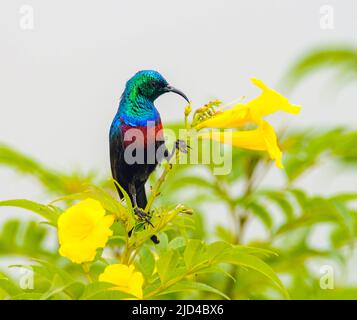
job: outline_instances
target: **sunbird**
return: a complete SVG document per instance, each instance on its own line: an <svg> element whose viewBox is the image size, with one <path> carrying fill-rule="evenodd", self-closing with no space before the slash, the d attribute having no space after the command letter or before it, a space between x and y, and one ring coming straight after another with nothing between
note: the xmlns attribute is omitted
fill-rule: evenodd
<svg viewBox="0 0 357 320"><path fill-rule="evenodd" d="M164 158L169 159L178 149L187 153L186 144L181 140L177 140L172 151L169 153L165 146L165 142L163 138L163 128L160 115L154 104L155 100L164 93L172 92L182 96L189 104L189 100L185 94L179 90L171 86L159 72L152 70L144 70L138 72L131 78L127 81L124 92L122 94L117 112L112 122L109 135L110 149L110 156L112 176L129 195L136 215L150 224L149 215L143 211L147 204L147 199L145 189L145 185L150 175L156 167ZM123 198L123 194L116 185L120 198ZM143 155L142 161L138 161L139 155ZM133 161L133 156L137 159ZM154 159L151 158L154 153Z"/></svg>

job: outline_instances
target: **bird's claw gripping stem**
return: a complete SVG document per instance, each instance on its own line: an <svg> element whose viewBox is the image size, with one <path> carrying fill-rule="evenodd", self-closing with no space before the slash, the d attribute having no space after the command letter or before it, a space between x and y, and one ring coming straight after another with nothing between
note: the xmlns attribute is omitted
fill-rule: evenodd
<svg viewBox="0 0 357 320"><path fill-rule="evenodd" d="M150 222L150 220L151 216L147 213L141 209L137 207L134 208L134 213L138 216L140 220L143 220L153 227L155 226Z"/></svg>
<svg viewBox="0 0 357 320"><path fill-rule="evenodd" d="M175 154L176 152L176 150L183 153L187 154L188 153L188 149L191 149L191 147L187 145L187 143L183 140L178 140L180 139L176 140L173 148L170 154L168 155L167 160L167 161L171 162L170 161Z"/></svg>
<svg viewBox="0 0 357 320"><path fill-rule="evenodd" d="M179 140L179 139L175 141L175 149L181 152L186 154L188 153L188 149L190 149L192 148L188 145L187 144L184 140Z"/></svg>

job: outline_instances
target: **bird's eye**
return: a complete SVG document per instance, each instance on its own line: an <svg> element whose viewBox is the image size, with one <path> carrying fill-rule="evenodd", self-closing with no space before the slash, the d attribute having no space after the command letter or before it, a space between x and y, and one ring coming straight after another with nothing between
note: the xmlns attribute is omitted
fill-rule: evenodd
<svg viewBox="0 0 357 320"><path fill-rule="evenodd" d="M156 81L152 81L151 84L151 88L155 90L155 89L159 89L160 87L160 83Z"/></svg>

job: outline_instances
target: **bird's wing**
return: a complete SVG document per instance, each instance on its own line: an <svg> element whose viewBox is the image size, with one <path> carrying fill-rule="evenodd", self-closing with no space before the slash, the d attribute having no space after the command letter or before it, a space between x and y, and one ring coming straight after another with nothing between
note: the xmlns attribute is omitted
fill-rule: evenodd
<svg viewBox="0 0 357 320"><path fill-rule="evenodd" d="M127 186L122 185L124 181L123 182L123 177L120 171L122 171L119 169L123 168L124 160L124 152L123 135L120 127L115 129L115 134L113 134L111 129L110 140L110 158L112 175L115 180L124 188Z"/></svg>

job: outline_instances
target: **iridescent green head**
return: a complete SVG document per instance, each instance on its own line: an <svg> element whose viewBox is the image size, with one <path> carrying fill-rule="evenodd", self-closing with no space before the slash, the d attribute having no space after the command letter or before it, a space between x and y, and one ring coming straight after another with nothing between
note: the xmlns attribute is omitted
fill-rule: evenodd
<svg viewBox="0 0 357 320"><path fill-rule="evenodd" d="M144 70L136 73L132 78L128 80L126 86L123 96L130 99L131 101L135 101L137 99L145 99L152 102L160 96L165 93L169 92L173 92L182 96L185 100L189 102L189 100L185 94L171 86L168 83L162 75L156 71L152 70Z"/></svg>

